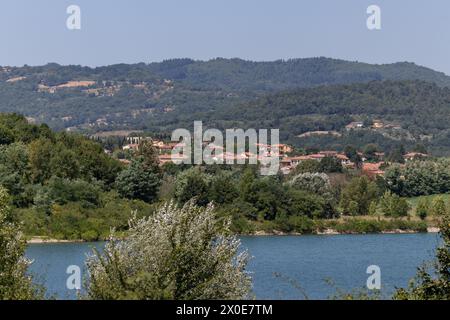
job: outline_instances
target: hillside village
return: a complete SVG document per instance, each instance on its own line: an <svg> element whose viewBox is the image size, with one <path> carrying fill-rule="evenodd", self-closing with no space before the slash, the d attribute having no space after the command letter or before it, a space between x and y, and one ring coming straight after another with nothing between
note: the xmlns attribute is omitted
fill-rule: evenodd
<svg viewBox="0 0 450 320"><path fill-rule="evenodd" d="M307 161L315 161L319 162L324 159L329 158L336 160L343 168L350 169L361 169L362 173L370 177L381 176L386 172L383 169L389 161L386 160L386 156L384 152L374 152L375 158L368 160L362 151L357 153L362 163L358 164L354 162L343 152L328 150L324 150L313 153L297 155L294 147L287 144L280 144L273 146L265 144L256 144L258 155L249 152L245 152L241 154L235 154L228 152L222 147L204 143L204 147L214 148L216 153L222 154L224 164L230 160L234 161L243 160L247 161L253 158L257 158L258 162L262 157L273 156L278 156L280 161L280 172L285 175L291 174L300 163ZM141 141L151 141L156 150L158 150L160 165L185 159L184 155L172 155L172 151L180 143L174 142L165 142L161 140L156 140L146 137L131 137L126 139L127 143L122 147L122 151L131 152L138 151ZM414 160L428 158L430 155L419 152L408 152L402 155L403 159L403 163ZM131 162L129 159L119 159L122 163L127 164ZM278 151L276 154L272 152L272 147L276 147ZM111 153L111 150L106 150L107 153Z"/></svg>

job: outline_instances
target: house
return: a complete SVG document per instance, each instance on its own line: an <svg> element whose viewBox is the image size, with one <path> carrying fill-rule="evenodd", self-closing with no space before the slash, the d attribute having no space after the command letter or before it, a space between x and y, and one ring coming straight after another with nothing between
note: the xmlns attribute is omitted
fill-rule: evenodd
<svg viewBox="0 0 450 320"><path fill-rule="evenodd" d="M268 144L263 144L259 143L255 145L259 148L260 152L260 153L264 153L271 154L272 150L272 148L277 148L280 155L282 155L290 153L294 150L293 149L290 145L282 144L276 144L272 145Z"/></svg>
<svg viewBox="0 0 450 320"><path fill-rule="evenodd" d="M324 155L326 157L336 157L338 153L337 151L320 151L319 154Z"/></svg>
<svg viewBox="0 0 450 320"><path fill-rule="evenodd" d="M125 151L128 150L137 151L139 148L139 144L129 144L122 147L124 148L121 148Z"/></svg>
<svg viewBox="0 0 450 320"><path fill-rule="evenodd" d="M318 161L322 160L322 159L327 157L326 155L321 153L316 153L318 154L312 154L308 155L308 157L310 160L314 160Z"/></svg>
<svg viewBox="0 0 450 320"><path fill-rule="evenodd" d="M359 129L363 128L364 127L364 123L363 122L355 121L357 122L352 122L349 124L345 126L346 130Z"/></svg>
<svg viewBox="0 0 450 320"><path fill-rule="evenodd" d="M374 155L381 161L382 159L383 161L385 157L385 153L383 152L375 152Z"/></svg>
<svg viewBox="0 0 450 320"><path fill-rule="evenodd" d="M301 163L302 161L311 160L309 157L310 156L297 156L295 157L291 157L289 158L291 161L293 167L295 167Z"/></svg>
<svg viewBox="0 0 450 320"><path fill-rule="evenodd" d="M175 155L169 154L161 154L160 156L159 154L159 159L160 165L163 165L167 163L176 162L180 162L186 159L187 159L187 157L181 154L173 154Z"/></svg>
<svg viewBox="0 0 450 320"><path fill-rule="evenodd" d="M384 128L384 123L380 120L374 120L373 123L372 128L375 129L380 129Z"/></svg>
<svg viewBox="0 0 450 320"><path fill-rule="evenodd" d="M403 156L406 162L407 161L412 161L417 159L429 157L429 155L422 153L414 152L410 152L412 153L408 153Z"/></svg>
<svg viewBox="0 0 450 320"><path fill-rule="evenodd" d="M362 167L362 173L370 177L374 177L384 175L385 171L384 171L380 169L384 162L380 162L376 163L364 163Z"/></svg>
<svg viewBox="0 0 450 320"><path fill-rule="evenodd" d="M337 154L336 157L336 159L340 160L343 167L344 166L349 167L353 165L353 161L352 163L349 158L344 154Z"/></svg>

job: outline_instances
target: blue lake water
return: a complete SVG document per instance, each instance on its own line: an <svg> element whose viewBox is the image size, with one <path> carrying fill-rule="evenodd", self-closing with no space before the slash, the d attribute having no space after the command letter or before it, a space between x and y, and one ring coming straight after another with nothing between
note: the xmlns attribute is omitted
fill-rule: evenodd
<svg viewBox="0 0 450 320"><path fill-rule="evenodd" d="M253 278L253 291L258 299L304 299L305 295L310 299L325 299L334 294L337 288L348 291L352 289L365 287L368 276L366 272L368 266L377 264L381 269L382 293L387 298L396 287L405 287L410 279L416 274L417 267L433 258L434 252L440 241L438 234L400 234L398 235L348 235L326 236L288 236L242 237L242 246L247 249L253 257L248 268ZM60 299L75 299L76 293L65 288L67 277L66 270L69 265L77 265L83 268L86 255L95 247L101 248L103 243L75 243L71 244L38 244L30 245L27 250L27 257L35 260L30 270L47 289L48 293ZM326 283L326 278L334 281L334 287Z"/></svg>

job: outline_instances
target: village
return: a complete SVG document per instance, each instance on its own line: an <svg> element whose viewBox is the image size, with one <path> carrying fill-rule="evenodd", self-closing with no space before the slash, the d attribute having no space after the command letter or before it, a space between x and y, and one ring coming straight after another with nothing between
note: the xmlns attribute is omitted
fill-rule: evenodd
<svg viewBox="0 0 450 320"><path fill-rule="evenodd" d="M386 156L384 152L374 152L375 159L367 159L362 152L356 152L361 160L358 164L352 161L345 153L332 150L324 150L312 153L298 155L297 151L293 146L286 144L278 144L274 145L257 143L256 145L258 152L254 154L250 152L244 152L240 154L235 154L231 152L227 152L223 147L205 143L204 142L203 147L215 149L217 155L219 150L224 163L248 163L251 159L259 161L264 157L271 156L278 156L280 163L280 172L285 175L289 175L300 163L308 161L315 161L319 162L326 158L335 159L343 168L350 169L361 169L362 173L370 177L383 176L385 172L383 169L389 161L386 160ZM177 142L165 142L161 140L156 140L146 137L129 137L126 144L121 148L124 151L133 153L138 150L142 141L152 141L152 145L158 150L160 165L177 161L181 161L186 158L181 154L172 154L173 149L181 145ZM417 152L409 152L403 155L404 163L418 159L430 157L428 154ZM119 159L125 164L129 164L131 160L125 159ZM276 148L277 154L271 150Z"/></svg>

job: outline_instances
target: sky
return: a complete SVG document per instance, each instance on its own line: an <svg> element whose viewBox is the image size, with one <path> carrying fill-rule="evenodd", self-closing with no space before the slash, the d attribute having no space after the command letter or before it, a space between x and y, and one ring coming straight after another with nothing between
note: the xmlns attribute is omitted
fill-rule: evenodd
<svg viewBox="0 0 450 320"><path fill-rule="evenodd" d="M0 66L42 65L51 62L92 66L100 66L118 63L156 62L173 58L188 58L203 60L219 57L260 61L321 56L372 63L386 63L409 61L450 74L450 39L446 39L450 26L450 1L445 0L256 0L0 0ZM381 10L381 30L369 30L366 25L368 5L378 5ZM78 5L81 10L81 30L69 30L65 24L69 15L66 11L69 5Z"/></svg>

